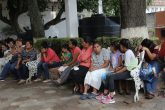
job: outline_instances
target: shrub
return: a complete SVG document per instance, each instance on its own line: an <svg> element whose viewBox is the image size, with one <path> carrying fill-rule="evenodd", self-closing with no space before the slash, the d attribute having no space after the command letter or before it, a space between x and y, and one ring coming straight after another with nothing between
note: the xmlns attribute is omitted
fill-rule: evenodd
<svg viewBox="0 0 165 110"><path fill-rule="evenodd" d="M46 39L38 40L37 41L34 46L35 46L36 49L40 49L41 45L41 44L43 41L47 41L51 47L51 48L55 50L58 55L60 55L61 51L61 49L62 45L68 43L70 38L54 38L50 39ZM121 38L117 37L102 37L95 39L100 42L101 42L103 47L106 48L113 42L119 42ZM130 40L133 51L135 51L137 48L141 43L143 39L144 38L131 38ZM159 44L158 39L153 38L150 40L152 40L157 44ZM81 48L81 44L80 39L82 38L76 38L78 42L78 44Z"/></svg>
<svg viewBox="0 0 165 110"><path fill-rule="evenodd" d="M51 38L53 39L45 39L37 40L37 41L34 46L36 49L40 50L41 46L41 43L45 41L47 41L50 47L54 50L55 50L58 55L60 55L62 46L67 43L69 42L69 38L57 38L59 39L55 38ZM78 43L80 46L80 40L81 39L77 38Z"/></svg>

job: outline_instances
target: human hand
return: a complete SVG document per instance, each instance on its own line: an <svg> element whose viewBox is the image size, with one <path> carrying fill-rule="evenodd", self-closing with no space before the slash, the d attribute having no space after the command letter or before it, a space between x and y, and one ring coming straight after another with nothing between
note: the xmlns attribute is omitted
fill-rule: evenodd
<svg viewBox="0 0 165 110"><path fill-rule="evenodd" d="M63 65L64 67L69 65L66 64Z"/></svg>
<svg viewBox="0 0 165 110"><path fill-rule="evenodd" d="M155 72L154 74L154 77L157 78L158 78L158 76Z"/></svg>
<svg viewBox="0 0 165 110"><path fill-rule="evenodd" d="M110 71L114 71L115 69L110 66L109 69Z"/></svg>
<svg viewBox="0 0 165 110"><path fill-rule="evenodd" d="M25 64L26 63L24 59L22 62L22 64Z"/></svg>
<svg viewBox="0 0 165 110"><path fill-rule="evenodd" d="M51 62L50 60L49 64L53 64L52 60Z"/></svg>
<svg viewBox="0 0 165 110"><path fill-rule="evenodd" d="M149 49L145 47L142 47L143 52L144 51L147 51Z"/></svg>
<svg viewBox="0 0 165 110"><path fill-rule="evenodd" d="M122 69L122 67L118 67L114 69L116 70L113 72L116 72Z"/></svg>
<svg viewBox="0 0 165 110"><path fill-rule="evenodd" d="M142 50L142 46L141 44L138 48L138 51Z"/></svg>
<svg viewBox="0 0 165 110"><path fill-rule="evenodd" d="M165 68L163 68L163 72L165 72Z"/></svg>
<svg viewBox="0 0 165 110"><path fill-rule="evenodd" d="M95 67L92 67L88 70L93 71L94 71L100 68Z"/></svg>
<svg viewBox="0 0 165 110"><path fill-rule="evenodd" d="M15 69L16 67L17 71L19 69L19 65L16 65Z"/></svg>

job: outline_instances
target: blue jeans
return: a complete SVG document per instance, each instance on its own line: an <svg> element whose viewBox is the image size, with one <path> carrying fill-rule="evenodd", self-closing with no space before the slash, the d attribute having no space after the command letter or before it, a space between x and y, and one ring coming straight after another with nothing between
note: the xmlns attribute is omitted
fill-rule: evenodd
<svg viewBox="0 0 165 110"><path fill-rule="evenodd" d="M116 73L118 74L115 73L110 75L106 78L105 89L109 90L110 92L114 92L115 90L115 82L113 81L117 80L121 80L131 78L130 73L129 71L126 71L122 73Z"/></svg>
<svg viewBox="0 0 165 110"><path fill-rule="evenodd" d="M147 93L154 93L156 90L158 79L154 77L151 82L145 82L145 86Z"/></svg>
<svg viewBox="0 0 165 110"><path fill-rule="evenodd" d="M145 86L146 90L148 93L152 93L156 91L157 84L158 80L158 78L154 77L151 82L149 82L145 81ZM156 73L157 74L159 74L161 70L161 66L159 62L157 61L152 61L148 63L152 65L152 67L155 67Z"/></svg>
<svg viewBox="0 0 165 110"><path fill-rule="evenodd" d="M4 67L1 73L0 78L1 79L5 79L9 73L10 71L16 75L16 70L15 72L16 69L15 68L17 64L17 62L13 63L8 62Z"/></svg>
<svg viewBox="0 0 165 110"><path fill-rule="evenodd" d="M37 66L37 77L41 77L42 74L44 80L45 79L49 79L50 78L49 69L51 68L55 68L61 66L61 63L59 62L54 62L51 64L43 62L40 62Z"/></svg>

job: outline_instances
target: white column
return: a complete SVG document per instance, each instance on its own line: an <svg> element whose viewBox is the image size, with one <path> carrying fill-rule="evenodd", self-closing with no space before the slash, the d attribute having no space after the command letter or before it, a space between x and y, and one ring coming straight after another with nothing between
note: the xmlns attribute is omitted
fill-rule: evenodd
<svg viewBox="0 0 165 110"><path fill-rule="evenodd" d="M65 0L65 8L66 12L65 10L66 20L66 27L67 35L72 38L78 37L78 21L77 6L77 0Z"/></svg>
<svg viewBox="0 0 165 110"><path fill-rule="evenodd" d="M98 14L103 14L103 5L102 0L98 0Z"/></svg>

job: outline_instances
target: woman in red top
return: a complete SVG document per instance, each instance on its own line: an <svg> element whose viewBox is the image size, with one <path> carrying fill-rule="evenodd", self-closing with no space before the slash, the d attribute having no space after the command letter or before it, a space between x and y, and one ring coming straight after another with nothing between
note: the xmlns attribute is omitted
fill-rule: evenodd
<svg viewBox="0 0 165 110"><path fill-rule="evenodd" d="M48 42L43 42L41 46L42 46L41 51L41 60L37 67L38 71L37 70L38 79L36 81L40 80L41 73L42 73L44 81L42 82L49 82L50 80L49 69L52 68L58 67L61 66L60 60L56 53L55 52L55 51L50 48L49 47L47 43Z"/></svg>
<svg viewBox="0 0 165 110"><path fill-rule="evenodd" d="M81 42L83 47L83 48L79 56L78 57L78 61L79 65L78 67L74 67L74 68L71 72L70 74L71 78L75 84L75 86L73 90L74 93L83 93L84 77L85 79L86 74L88 71L91 64L91 57L93 49L92 48L91 43L91 39L88 37L84 37Z"/></svg>

